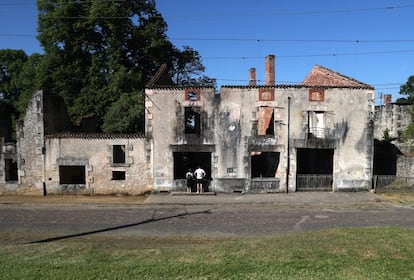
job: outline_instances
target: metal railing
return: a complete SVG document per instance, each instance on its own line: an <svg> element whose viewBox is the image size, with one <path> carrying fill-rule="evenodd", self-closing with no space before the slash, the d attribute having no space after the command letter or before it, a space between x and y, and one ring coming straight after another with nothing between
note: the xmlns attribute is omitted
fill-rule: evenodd
<svg viewBox="0 0 414 280"><path fill-rule="evenodd" d="M296 185L297 191L332 191L332 187L333 175L331 174L297 174L296 179Z"/></svg>

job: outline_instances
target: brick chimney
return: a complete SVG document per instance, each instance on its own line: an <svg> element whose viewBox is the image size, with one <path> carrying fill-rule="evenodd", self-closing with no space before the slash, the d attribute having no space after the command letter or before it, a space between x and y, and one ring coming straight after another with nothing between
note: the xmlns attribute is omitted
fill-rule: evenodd
<svg viewBox="0 0 414 280"><path fill-rule="evenodd" d="M249 71L249 85L252 86L256 86L256 69L254 68L250 68Z"/></svg>
<svg viewBox="0 0 414 280"><path fill-rule="evenodd" d="M275 83L275 55L267 55L265 59L265 68L266 78L266 85L274 85Z"/></svg>
<svg viewBox="0 0 414 280"><path fill-rule="evenodd" d="M392 101L392 95L390 94L385 94L384 97L384 105L390 104Z"/></svg>

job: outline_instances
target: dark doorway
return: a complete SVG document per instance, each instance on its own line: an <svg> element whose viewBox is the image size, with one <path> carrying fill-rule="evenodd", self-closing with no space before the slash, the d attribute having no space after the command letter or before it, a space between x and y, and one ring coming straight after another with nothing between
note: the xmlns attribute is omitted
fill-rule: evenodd
<svg viewBox="0 0 414 280"><path fill-rule="evenodd" d="M301 148L297 150L297 166L296 187L298 191L328 191L332 190L333 170L333 163L334 149L313 149Z"/></svg>
<svg viewBox="0 0 414 280"><path fill-rule="evenodd" d="M396 175L397 171L397 157L403 153L393 144L389 142L385 141L381 141L374 139L374 146L373 169L373 175Z"/></svg>
<svg viewBox="0 0 414 280"><path fill-rule="evenodd" d="M59 174L60 184L86 184L85 173L85 166L59 166Z"/></svg>
<svg viewBox="0 0 414 280"><path fill-rule="evenodd" d="M297 150L297 174L333 174L333 161L334 149L311 149L301 148Z"/></svg>
<svg viewBox="0 0 414 280"><path fill-rule="evenodd" d="M5 166L5 181L7 182L14 181L18 181L18 173L17 162L11 159L6 159L4 160Z"/></svg>
<svg viewBox="0 0 414 280"><path fill-rule="evenodd" d="M190 168L193 172L199 165L205 170L206 174L206 179L211 179L211 152L173 152L174 162L174 179L185 179L185 174Z"/></svg>
<svg viewBox="0 0 414 280"><path fill-rule="evenodd" d="M251 178L271 177L275 177L276 172L280 161L280 152L252 152L251 159Z"/></svg>

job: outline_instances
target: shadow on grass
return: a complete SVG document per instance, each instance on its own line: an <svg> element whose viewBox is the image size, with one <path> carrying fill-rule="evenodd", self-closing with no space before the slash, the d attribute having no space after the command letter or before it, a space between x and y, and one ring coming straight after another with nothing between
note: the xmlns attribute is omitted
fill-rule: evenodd
<svg viewBox="0 0 414 280"><path fill-rule="evenodd" d="M211 214L210 210L204 210L206 211L201 211L189 213L184 213L163 217L155 218L153 217L149 219L140 222L123 225L107 228L101 229L85 232L67 235L55 237L48 238L24 243L24 244L28 244L45 243L57 241L67 239L84 236L96 234L106 232L123 229L127 228L146 224L174 218L178 218L188 216L200 214Z"/></svg>

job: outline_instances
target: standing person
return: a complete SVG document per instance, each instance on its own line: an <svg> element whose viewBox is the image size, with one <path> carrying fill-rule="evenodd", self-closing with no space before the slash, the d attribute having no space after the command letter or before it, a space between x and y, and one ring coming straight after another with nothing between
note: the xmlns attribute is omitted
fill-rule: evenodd
<svg viewBox="0 0 414 280"><path fill-rule="evenodd" d="M186 181L187 187L187 192L190 193L192 192L193 180L193 174L191 169L188 169L188 173L187 171L186 176L187 183Z"/></svg>
<svg viewBox="0 0 414 280"><path fill-rule="evenodd" d="M194 171L194 175L196 179L197 189L197 193L202 193L203 191L203 182L205 175L206 177L206 173L199 165L198 168Z"/></svg>

